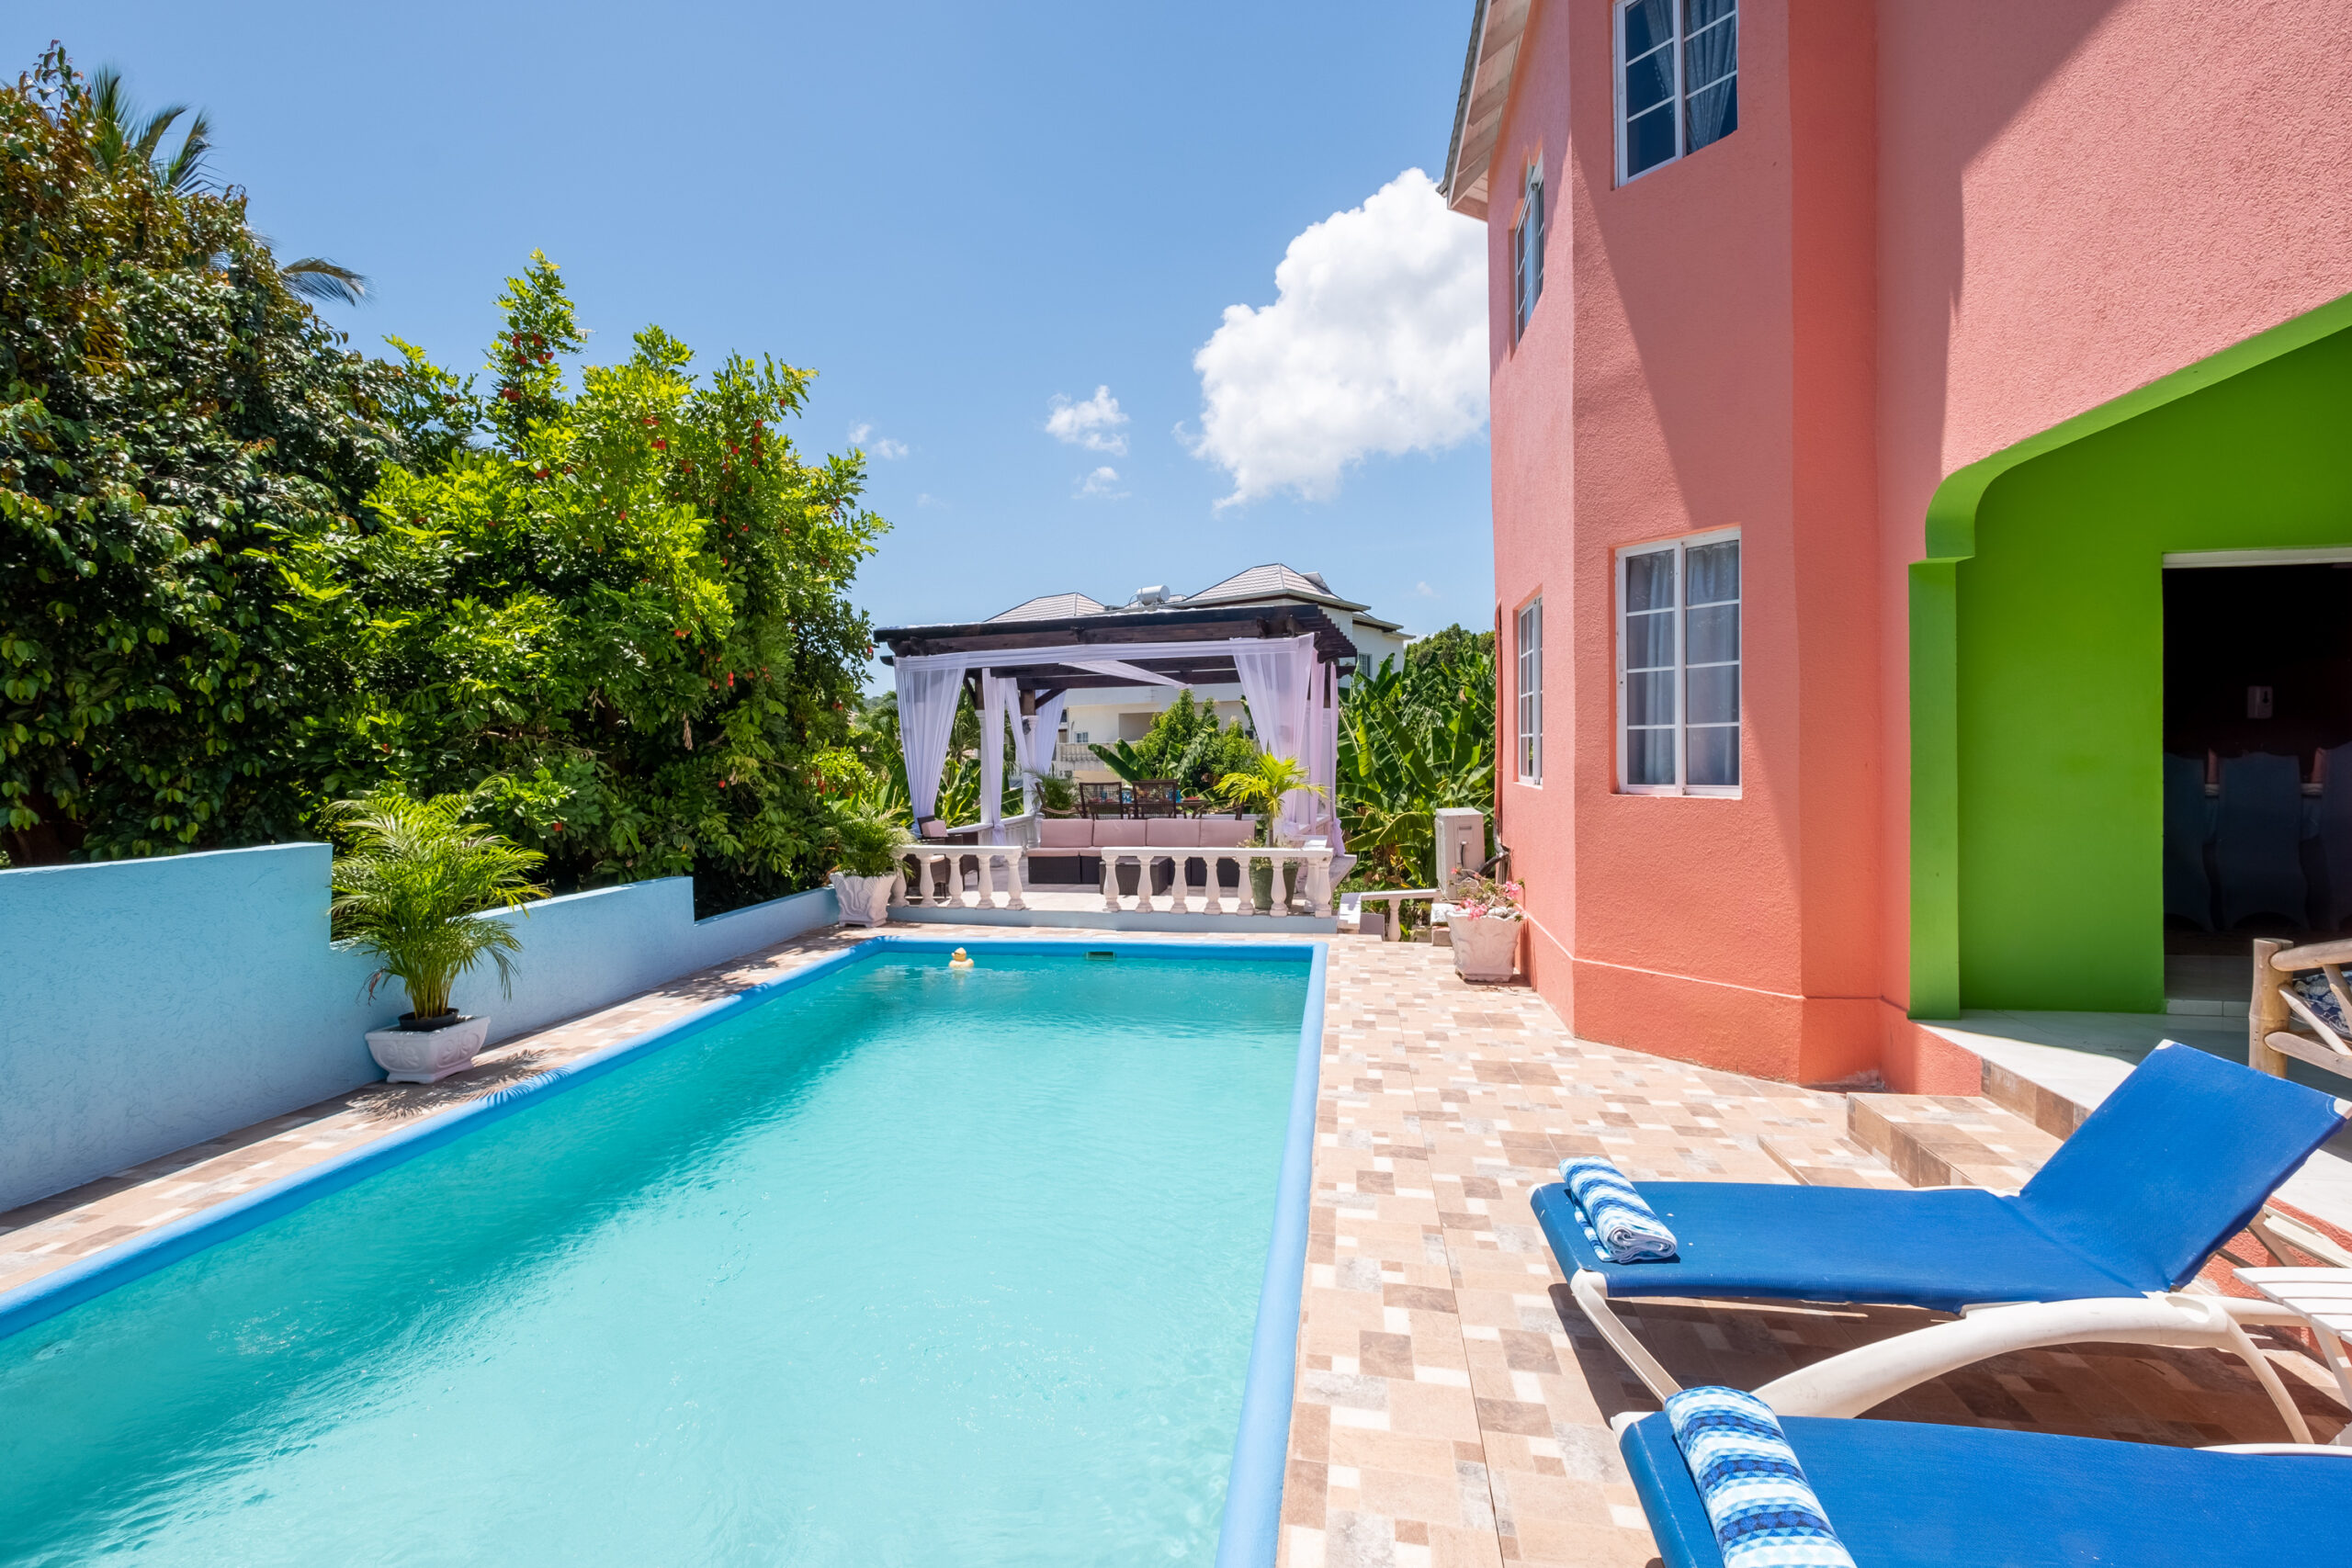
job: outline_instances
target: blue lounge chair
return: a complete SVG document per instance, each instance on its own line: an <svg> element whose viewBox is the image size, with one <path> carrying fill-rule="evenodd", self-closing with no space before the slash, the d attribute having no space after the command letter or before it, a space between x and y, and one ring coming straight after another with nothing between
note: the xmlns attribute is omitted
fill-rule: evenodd
<svg viewBox="0 0 2352 1568"><path fill-rule="evenodd" d="M2068 1138L2019 1194L1965 1188L1899 1190L1707 1182L1639 1182L1636 1189L1677 1235L1678 1258L1620 1265L1594 1246L1565 1185L1541 1186L1530 1201L1580 1306L1607 1340L1661 1400L1679 1387L1609 1308L1611 1299L1657 1297L1907 1304L1951 1312L1984 1304L2135 1297L2174 1291L2256 1215L2269 1194L2345 1122L2352 1104L2170 1042L2152 1053Z"/></svg>
<svg viewBox="0 0 2352 1568"><path fill-rule="evenodd" d="M1878 1421L1782 1416L1780 1424L1827 1518L1859 1568L2271 1568L2346 1561L2346 1519L2352 1517L2352 1449L2313 1449L2290 1453L2192 1450L2008 1430ZM1619 1442L1666 1568L1723 1568L1724 1561L1698 1491L1665 1416L1648 1414L1624 1427Z"/></svg>

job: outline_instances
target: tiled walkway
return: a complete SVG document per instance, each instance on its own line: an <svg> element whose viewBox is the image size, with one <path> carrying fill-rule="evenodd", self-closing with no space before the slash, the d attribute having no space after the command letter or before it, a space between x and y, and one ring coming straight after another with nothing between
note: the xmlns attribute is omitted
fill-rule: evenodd
<svg viewBox="0 0 2352 1568"><path fill-rule="evenodd" d="M1890 1174L1854 1164L1842 1100L1572 1040L1532 992L1459 982L1443 951L1347 938L1332 942L1311 1234L1282 1551L1289 1568L1448 1568L1456 1564L1645 1564L1656 1553L1605 1425L1609 1415L1652 1402L1583 1324L1527 1210L1527 1195L1566 1154L1605 1153L1634 1176L1787 1181L1790 1168L1886 1184ZM817 960L865 933L834 931L801 940L500 1047L470 1072L430 1088L371 1087L0 1216L1 1290L454 1105ZM2218 1354L2094 1348L2003 1359L1912 1391L1883 1415L2183 1443L2278 1439L2278 1420L2249 1377ZM1627 1316L1680 1380L1755 1385L1805 1361L1928 1320L1916 1312L1650 1304ZM2282 1348L2276 1358L2322 1437L2343 1419L2311 1362ZM925 926L909 934L981 941L1006 931Z"/></svg>
<svg viewBox="0 0 2352 1568"><path fill-rule="evenodd" d="M1656 1403L1583 1321L1529 1211L1527 1195L1568 1155L1604 1154L1634 1178L1782 1181L1846 1130L1844 1100L1574 1040L1528 990L1473 987L1454 978L1444 951L1342 941L1333 946L1310 1250L1283 1546L1286 1568L1447 1568L1470 1564L1646 1564L1657 1554L1606 1421ZM2185 1444L2285 1439L2283 1426L2250 1376L2218 1353L2091 1347L2002 1358L1916 1389L1873 1415ZM1918 1311L1649 1303L1622 1314L1681 1382L1755 1386L1804 1363L1935 1319ZM2321 1438L2344 1419L2313 1362L2283 1348L2275 1356Z"/></svg>

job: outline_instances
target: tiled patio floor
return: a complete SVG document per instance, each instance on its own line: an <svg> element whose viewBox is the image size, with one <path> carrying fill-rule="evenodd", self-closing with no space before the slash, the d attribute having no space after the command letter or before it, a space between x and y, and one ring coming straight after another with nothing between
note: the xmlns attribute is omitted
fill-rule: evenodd
<svg viewBox="0 0 2352 1568"><path fill-rule="evenodd" d="M1786 1168L1837 1168L1843 1100L1572 1040L1531 991L1464 985L1442 951L1343 937L1332 942L1311 1234L1282 1544L1287 1568L1443 1568L1455 1564L1646 1564L1656 1553L1605 1424L1610 1414L1652 1404L1577 1314L1527 1208L1527 1195L1566 1154L1604 1153L1637 1177L1789 1180ZM502 1046L472 1071L431 1088L373 1086L0 1216L1 1290L426 1116L820 958L866 933L832 931L795 942ZM2284 1432L2251 1378L2218 1354L2096 1348L2007 1358L1917 1389L1880 1415L2185 1443L2278 1439ZM1642 1308L1636 1326L1679 1379L1753 1386L1795 1365L1928 1320L1923 1313L1655 1304ZM2284 1347L2273 1353L2323 1438L2344 1418L2312 1363ZM924 926L909 934L984 941L1005 931Z"/></svg>

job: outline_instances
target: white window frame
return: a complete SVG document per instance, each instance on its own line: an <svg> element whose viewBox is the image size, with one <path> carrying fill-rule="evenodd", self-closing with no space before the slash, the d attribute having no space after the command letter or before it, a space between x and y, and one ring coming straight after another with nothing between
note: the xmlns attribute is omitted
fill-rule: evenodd
<svg viewBox="0 0 2352 1568"><path fill-rule="evenodd" d="M1543 598L1539 592L1522 603L1514 615L1514 718L1513 738L1516 783L1541 788L1543 781ZM1532 626L1532 644L1528 634Z"/></svg>
<svg viewBox="0 0 2352 1568"><path fill-rule="evenodd" d="M1509 232L1512 256L1511 286L1513 329L1511 339L1514 345L1523 337L1543 291L1543 269L1548 215L1543 164L1540 157L1531 162L1524 173L1519 213ZM1533 245L1529 244L1532 223Z"/></svg>
<svg viewBox="0 0 2352 1568"><path fill-rule="evenodd" d="M1747 564L1745 549L1741 550L1739 618L1737 726L1741 741L1740 784L1687 784L1689 720L1685 556L1690 548L1741 539L1742 530L1733 527L1617 548L1614 555L1617 788L1621 794L1726 798L1740 798L1745 781L1745 656ZM1632 557L1674 553L1674 603L1675 784L1631 784L1630 780L1627 711L1627 562Z"/></svg>
<svg viewBox="0 0 2352 1568"><path fill-rule="evenodd" d="M1705 82L1693 90L1686 81L1687 47L1684 30L1686 0L1670 0L1674 30L1668 47L1672 56L1674 81L1670 111L1675 128L1675 151L1671 156L1636 174L1628 172L1628 151L1625 94L1624 17L1633 0L1612 0L1612 68L1616 185L1621 187L1639 178L1672 166L1689 155L1689 100L1692 91L1702 91L1714 84ZM1737 28L1739 11L1737 0L1734 0L1728 24ZM1738 74L1736 51L1732 78Z"/></svg>

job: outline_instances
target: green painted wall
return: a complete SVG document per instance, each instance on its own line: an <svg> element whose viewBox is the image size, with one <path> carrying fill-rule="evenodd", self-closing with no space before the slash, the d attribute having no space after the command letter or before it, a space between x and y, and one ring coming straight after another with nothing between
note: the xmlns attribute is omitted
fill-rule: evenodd
<svg viewBox="0 0 2352 1568"><path fill-rule="evenodd" d="M1955 881L1958 1003L1964 1007L2155 1011L2163 1008L2161 768L2163 635L2161 556L2174 551L2352 545L2352 330L2338 329L2007 467L1981 488L1973 511L1973 552L1953 564L1949 610L1934 604L1937 573L1915 571L1914 607L1944 615L1951 649L1951 770L1956 788L1956 841L1942 846L1940 873Z"/></svg>

